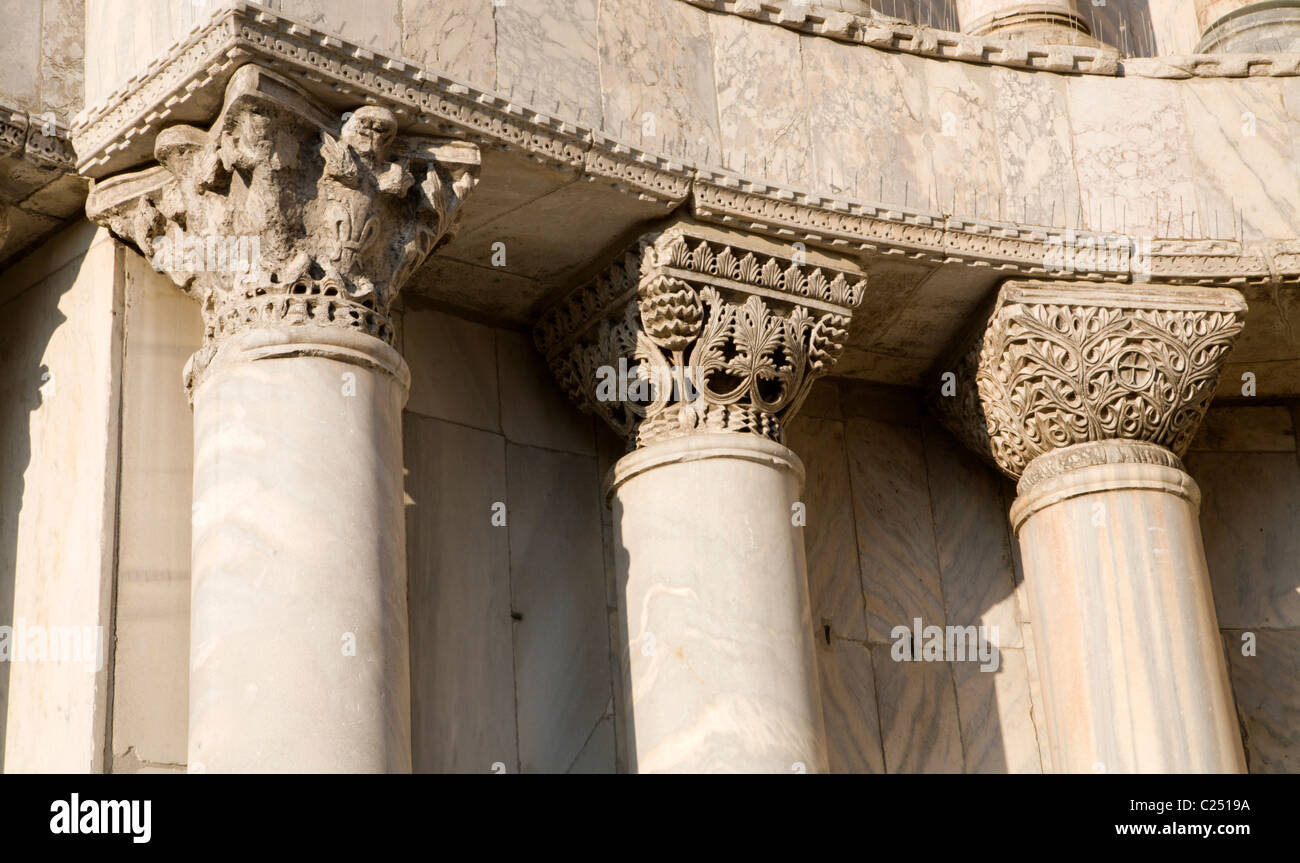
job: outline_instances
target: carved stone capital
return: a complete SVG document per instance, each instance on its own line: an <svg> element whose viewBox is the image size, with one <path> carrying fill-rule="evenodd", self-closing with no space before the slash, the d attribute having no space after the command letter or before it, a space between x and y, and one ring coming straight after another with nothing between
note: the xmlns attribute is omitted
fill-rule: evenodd
<svg viewBox="0 0 1300 863"><path fill-rule="evenodd" d="M205 328L204 344L191 368L200 371L226 336L256 328L282 328L306 325L357 330L391 344L390 307L405 281L449 232L458 209L478 180L478 146L453 140L398 134L398 119L387 107L365 106L338 116L323 109L293 82L255 65L245 65L231 76L220 113L207 130L184 124L161 130L155 141L156 166L94 182L87 203L87 216L137 247L154 265L200 302Z"/></svg>
<svg viewBox="0 0 1300 863"><path fill-rule="evenodd" d="M943 421L959 437L1013 478L1030 479L1069 467L1070 459L1055 458L1027 471L1034 459L1077 445L1106 441L1138 441L1162 447L1176 457L1184 454L1214 394L1221 369L1244 322L1246 304L1240 293L1231 289L1156 288L1152 286L1104 289L1099 286L1051 282L1011 281L1002 286L984 328L951 369L956 379L940 380L932 402ZM1112 447L1101 450L1074 450L1081 457L1100 454L1118 460L1150 460L1150 448Z"/></svg>
<svg viewBox="0 0 1300 863"><path fill-rule="evenodd" d="M630 449L658 440L716 431L750 432L782 443L785 425L798 410L815 380L828 372L843 349L853 309L861 302L866 286L865 273L851 260L688 222L680 222L664 230L645 235L596 278L570 293L539 319L535 340L562 386L583 409L598 414L627 439Z"/></svg>

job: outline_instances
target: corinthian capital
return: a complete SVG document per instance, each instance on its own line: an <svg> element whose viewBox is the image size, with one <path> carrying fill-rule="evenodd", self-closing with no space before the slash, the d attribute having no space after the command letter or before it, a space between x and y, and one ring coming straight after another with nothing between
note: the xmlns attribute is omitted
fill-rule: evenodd
<svg viewBox="0 0 1300 863"><path fill-rule="evenodd" d="M862 270L850 259L827 255L682 221L660 232L645 235L598 277L567 295L540 320L535 330L536 342L565 390L582 408L600 415L635 448L656 440L703 432L734 431L754 433L781 442L785 425L801 405L816 378L827 373L843 349L852 312L861 300L866 286Z"/></svg>
<svg viewBox="0 0 1300 863"><path fill-rule="evenodd" d="M390 307L405 281L447 233L460 206L477 181L479 154L474 144L398 133L396 116L387 109L368 105L339 116L328 112L290 81L255 65L245 65L231 77L220 113L208 129L179 124L159 132L155 145L156 166L93 183L87 202L88 216L132 244L201 304L206 340L197 358L201 367L226 335L254 328L280 328L307 325L350 328L391 342Z"/></svg>
<svg viewBox="0 0 1300 863"><path fill-rule="evenodd" d="M1237 290L1140 286L1116 288L1014 280L1003 285L985 327L956 365L956 391L939 389L934 406L951 430L1013 478L1031 479L1025 469L1039 456L1075 447L1057 467L1080 458L1096 461L1170 459L1176 462L1189 445L1215 391L1220 371L1244 322L1246 304ZM1138 442L1134 445L1076 447L1107 441Z"/></svg>

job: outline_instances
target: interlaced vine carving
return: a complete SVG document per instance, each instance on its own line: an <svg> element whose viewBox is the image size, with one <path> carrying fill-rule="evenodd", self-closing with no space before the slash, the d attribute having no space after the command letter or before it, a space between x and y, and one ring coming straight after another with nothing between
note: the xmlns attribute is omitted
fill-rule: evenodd
<svg viewBox="0 0 1300 863"><path fill-rule="evenodd" d="M1128 294L1081 286L1073 291L1050 283L1013 282L1004 287L978 347L967 356L963 394L937 399L937 406L968 442L986 445L988 453L1007 474L1017 478L1038 455L1080 443L1110 440L1136 440L1157 444L1180 456L1186 450L1214 394L1223 364L1244 324L1245 303L1236 291L1225 289L1147 291ZM979 404L972 404L970 386L971 366Z"/></svg>

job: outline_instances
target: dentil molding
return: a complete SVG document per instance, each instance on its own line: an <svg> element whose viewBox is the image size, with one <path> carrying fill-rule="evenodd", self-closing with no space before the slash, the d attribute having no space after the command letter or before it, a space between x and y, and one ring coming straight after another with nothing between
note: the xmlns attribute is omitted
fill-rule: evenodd
<svg viewBox="0 0 1300 863"><path fill-rule="evenodd" d="M599 118L561 117L562 104L549 111L452 78L399 57L386 55L252 3L236 2L215 12L213 17L100 104L80 114L72 130L81 173L101 179L152 160L153 141L167 126L205 122L217 111L227 82L243 64L257 63L276 72L331 109L370 104L388 109L405 132L449 137L509 151L660 206L665 214L685 204L697 221L736 226L786 242L800 242L850 253L862 251L940 263L963 262L1023 277L1054 276L1043 266L1052 244L1066 239L1066 230L853 199L780 186L727 169L635 147L603 132ZM1300 282L1300 242L1265 245L1219 239L1151 240L1147 279L1158 284L1229 285ZM862 44L973 62L999 62L984 48L951 52L945 45L972 46L979 38L872 20L869 27L850 22L845 38ZM1279 73L1282 56L1251 67L1251 59L1213 55L1203 63L1165 57L1151 73L1163 77L1200 76L1213 64L1247 64L1222 74L1296 74L1295 62ZM840 17L820 17L811 11L797 22L769 4L704 0L700 5L793 26L823 28ZM1028 67L1058 51L1095 51L1055 45L1043 51L1001 40L985 40L1022 53ZM1070 277L1123 283L1135 280L1130 270L1103 265ZM865 38L879 25L911 33L906 40L891 36L886 44ZM1067 239L1104 246L1108 237L1078 231ZM1089 72L1070 59L1062 71Z"/></svg>

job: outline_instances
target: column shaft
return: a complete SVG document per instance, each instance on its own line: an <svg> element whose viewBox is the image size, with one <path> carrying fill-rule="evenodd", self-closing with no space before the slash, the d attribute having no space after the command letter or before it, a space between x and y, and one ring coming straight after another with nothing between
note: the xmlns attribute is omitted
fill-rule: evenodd
<svg viewBox="0 0 1300 863"><path fill-rule="evenodd" d="M1173 454L1156 446L1125 442L1123 450L1140 452L1144 462L1087 463L1039 479L1020 495L1011 512L1020 543L1054 768L1064 772L1243 772L1244 760L1197 516L1200 492ZM1048 459L1059 463L1082 450L1121 449L1117 441L1082 444L1043 456L1025 471L1028 478Z"/></svg>
<svg viewBox="0 0 1300 863"><path fill-rule="evenodd" d="M405 364L393 349L362 332L305 328L255 331L224 343L194 391L195 448L189 756L192 769L212 771L405 771L410 769L410 721L400 415L409 379Z"/></svg>
<svg viewBox="0 0 1300 863"><path fill-rule="evenodd" d="M692 436L654 443L623 458L613 469L610 494L617 534L616 562L625 597L624 620L630 707L627 733L637 772L825 772L826 748L812 633L802 529L793 524L792 507L801 493L804 471L797 457L786 447L755 435L723 433Z"/></svg>
<svg viewBox="0 0 1300 863"><path fill-rule="evenodd" d="M1300 2L1292 0L1198 0L1195 4L1197 24L1202 37L1195 49L1195 53L1283 53L1300 51Z"/></svg>

